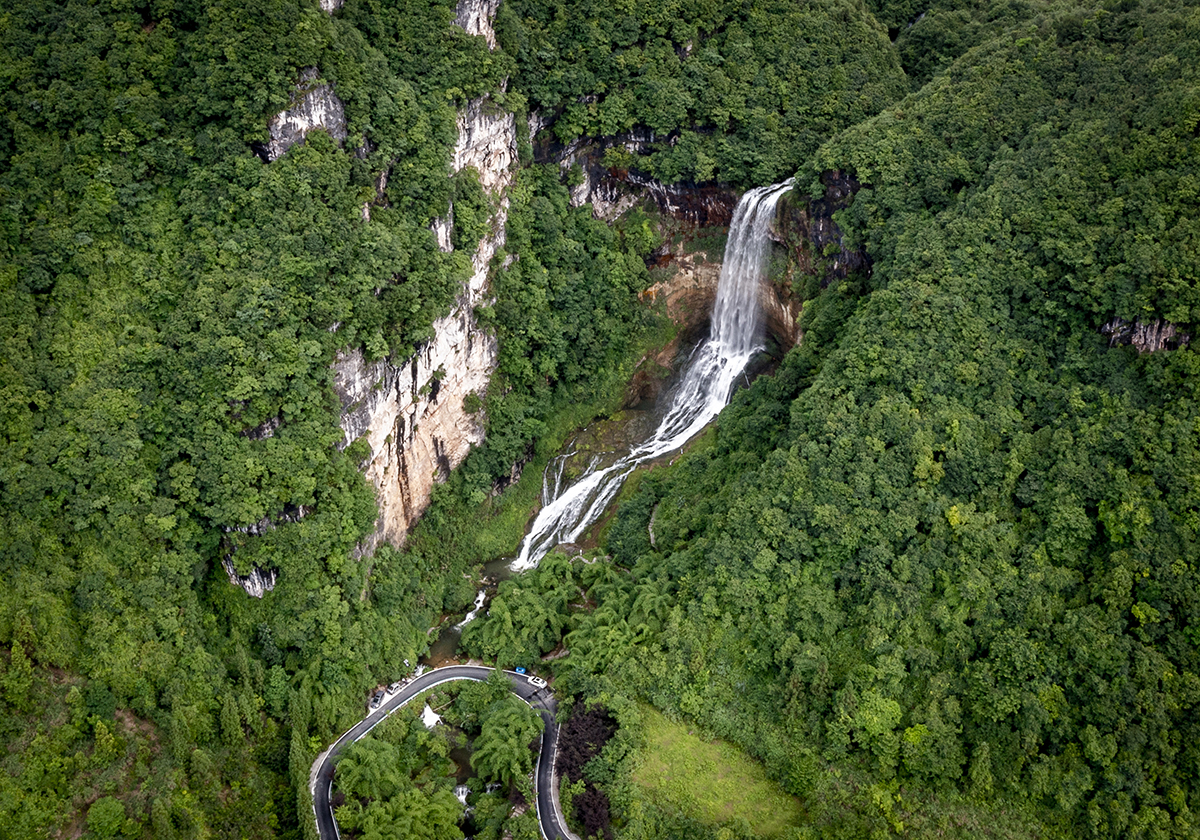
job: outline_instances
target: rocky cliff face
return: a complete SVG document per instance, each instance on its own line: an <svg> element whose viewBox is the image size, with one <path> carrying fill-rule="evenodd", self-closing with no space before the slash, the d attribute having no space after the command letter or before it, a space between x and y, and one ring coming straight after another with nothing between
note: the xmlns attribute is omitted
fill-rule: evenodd
<svg viewBox="0 0 1200 840"><path fill-rule="evenodd" d="M514 116L483 100L470 102L458 115L458 138L453 157L453 170L475 167L482 188L499 199L487 233L472 256L472 273L450 313L433 324L435 336L411 358L368 362L358 348L340 354L334 365L335 388L343 406L344 446L365 435L371 451L363 472L375 486L380 512L376 530L358 549L368 555L384 540L398 546L428 505L433 484L442 481L484 437L483 417L478 405L497 363L496 338L477 327L473 309L488 298L488 266L503 244L509 203L505 194L512 182L517 156ZM471 34L483 35L494 46L491 22L499 0L462 0L456 22ZM449 252L454 208L433 226L440 248Z"/></svg>
<svg viewBox="0 0 1200 840"><path fill-rule="evenodd" d="M1109 346L1133 346L1140 354L1180 348L1187 345L1190 340L1190 335L1182 331L1173 323L1160 319L1144 322L1139 319L1129 321L1115 316L1101 328L1101 333L1109 337Z"/></svg>
<svg viewBox="0 0 1200 840"><path fill-rule="evenodd" d="M605 152L612 148L635 154L644 152L661 139L648 129L638 129L615 136L597 139L581 138L566 144L558 143L550 132L541 132L549 124L541 114L535 113L529 117L530 136L534 139L534 156L537 163L556 163L563 169L579 168L581 179L571 190L571 203L577 207L591 202L595 218L611 222L631 208L649 199L654 202L664 215L702 227L729 225L738 199L734 193L711 184L664 184L637 170L609 167L604 164Z"/></svg>
<svg viewBox="0 0 1200 840"><path fill-rule="evenodd" d="M497 363L496 338L480 329L474 319L474 308L488 298L488 268L493 257L504 244L508 207L507 190L512 182L517 158L515 117L482 99L470 103L457 115L458 138L453 156L453 170L475 167L482 187L497 199L489 230L471 256L472 270L450 313L433 324L434 336L410 358L367 361L359 347L339 353L333 365L334 385L342 406L343 447L365 436L371 452L362 469L376 489L380 512L375 532L358 547L359 555L369 555L383 540L399 545L428 504L433 485L446 477L483 438L484 425L479 403ZM256 149L270 163L316 128L323 128L341 144L347 137L344 107L329 85L316 85L318 71L312 67L301 76L293 106L270 121L271 143ZM491 22L500 0L461 0L455 23L495 45ZM231 548L222 561L231 582L260 598L276 584L277 570L254 568L244 575L235 567ZM433 230L440 249L450 251L453 207L446 218L434 221ZM272 436L276 427L272 422L244 433L256 440ZM269 519L241 531L254 536L278 524ZM321 0L321 8L331 13L342 6L341 0ZM287 511L278 521L297 521L307 510ZM382 172L376 185L380 194L386 185L388 172ZM362 213L364 223L370 223L369 201Z"/></svg>
<svg viewBox="0 0 1200 840"><path fill-rule="evenodd" d="M303 71L296 86L296 93L293 106L277 115L269 122L270 141L266 144L257 146L256 150L268 163L276 160L295 144L302 143L308 132L318 128L326 130L334 140L340 144L347 138L347 126L343 102L333 92L332 85L315 83L319 76L318 68L312 67Z"/></svg>
<svg viewBox="0 0 1200 840"><path fill-rule="evenodd" d="M667 315L680 329L679 339L687 344L702 338L707 329L716 295L722 263L709 261L701 254L687 254L680 250L669 254L667 263L673 270L672 276L651 285L639 295L644 300L664 303Z"/></svg>
<svg viewBox="0 0 1200 840"><path fill-rule="evenodd" d="M383 540L399 545L428 504L433 485L443 480L483 438L483 418L468 396L483 394L495 365L496 350L495 338L478 330L472 318L473 295L464 295L453 313L435 323L436 336L409 360L367 362L358 348L340 355L334 365L335 387L343 405L342 427L345 433L345 445L365 435L371 449L363 474L375 485L380 514L375 532L359 547L362 554L370 554Z"/></svg>
<svg viewBox="0 0 1200 840"><path fill-rule="evenodd" d="M826 192L821 196L797 199L793 196L784 197L773 233L776 240L789 248L793 264L803 273L818 278L822 289L854 273L871 273L871 261L864 250L852 250L846 247L842 232L832 217L835 212L848 206L861 185L852 175L838 171L828 171L820 177Z"/></svg>
<svg viewBox="0 0 1200 840"><path fill-rule="evenodd" d="M799 319L802 312L803 301L793 293L789 286L764 282L759 289L759 304L761 308L765 333L781 350L787 350L799 343L803 337L799 324Z"/></svg>
<svg viewBox="0 0 1200 840"><path fill-rule="evenodd" d="M496 37L492 26L492 22L502 0L459 0L456 9L455 23L471 35L480 35L484 37L490 50L494 50L497 46Z"/></svg>

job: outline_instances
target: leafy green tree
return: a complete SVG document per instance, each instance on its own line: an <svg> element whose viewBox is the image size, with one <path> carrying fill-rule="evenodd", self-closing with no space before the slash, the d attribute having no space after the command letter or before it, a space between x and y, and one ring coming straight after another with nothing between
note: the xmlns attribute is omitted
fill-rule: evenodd
<svg viewBox="0 0 1200 840"><path fill-rule="evenodd" d="M118 836L124 825L126 817L126 811L124 803L112 796L105 796L97 800L89 807L86 821L89 832L96 837L102 840L109 840Z"/></svg>
<svg viewBox="0 0 1200 840"><path fill-rule="evenodd" d="M4 669L0 676L0 685L3 689L6 702L13 708L22 712L29 712L33 707L33 699L32 695L34 676L32 664L25 652L23 645L15 640L12 644L7 662L3 663Z"/></svg>
<svg viewBox="0 0 1200 840"><path fill-rule="evenodd" d="M543 729L543 721L535 711L514 696L509 695L505 700L493 705L483 722L480 733L472 745L472 766L483 778L498 781L510 787L532 770L533 763L531 745Z"/></svg>

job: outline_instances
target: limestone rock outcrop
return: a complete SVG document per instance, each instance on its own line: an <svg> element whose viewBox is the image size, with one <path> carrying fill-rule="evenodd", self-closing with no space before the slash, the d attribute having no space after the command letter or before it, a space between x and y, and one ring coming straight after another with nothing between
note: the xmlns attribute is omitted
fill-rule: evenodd
<svg viewBox="0 0 1200 840"><path fill-rule="evenodd" d="M1109 337L1109 346L1133 346L1139 354L1149 353L1172 349L1178 349L1188 344L1191 336L1172 323L1161 319L1146 321L1137 318L1132 321L1113 316L1101 329L1101 333Z"/></svg>
<svg viewBox="0 0 1200 840"><path fill-rule="evenodd" d="M802 313L803 301L793 294L789 286L764 282L759 289L759 301L765 333L779 348L786 350L800 343L804 337L798 322Z"/></svg>
<svg viewBox="0 0 1200 840"><path fill-rule="evenodd" d="M833 218L834 213L849 206L861 185L852 175L831 169L823 174L820 179L825 191L823 195L807 198L793 194L783 199L772 234L775 239L790 249L792 261L799 271L818 278L823 289L853 274L870 274L872 266L865 249L852 249L846 246L843 233Z"/></svg>
<svg viewBox="0 0 1200 840"><path fill-rule="evenodd" d="M733 192L711 184L664 184L637 170L606 166L604 162L607 150L616 149L633 155L642 154L662 139L648 129L638 128L618 135L596 139L580 138L565 144L558 143L550 132L541 132L550 125L544 116L536 112L529 117L530 136L534 139L534 158L537 163L556 163L564 170L578 167L579 180L571 189L571 204L576 207L591 203L595 219L612 221L631 208L647 200L653 201L664 215L702 227L729 225L738 199Z"/></svg>
<svg viewBox="0 0 1200 840"><path fill-rule="evenodd" d="M480 186L496 200L490 227L471 256L472 272L449 314L433 323L434 337L409 358L367 361L359 348L341 352L333 365L335 389L341 401L344 447L365 435L370 451L362 470L375 487L380 514L375 532L358 547L360 555L369 555L384 540L398 546L427 507L434 484L443 480L484 437L484 418L479 406L497 361L496 337L478 327L473 310L489 299L488 270L493 257L503 247L509 202L506 193L512 182L517 161L516 127L513 115L485 99L469 102L457 116L458 137L451 165L456 172L470 166L478 170ZM469 32L496 42L490 24L499 0L464 0L459 4L457 23ZM453 207L445 218L434 221L433 228L440 249L450 251Z"/></svg>
<svg viewBox="0 0 1200 840"><path fill-rule="evenodd" d="M472 165L478 172L480 184L484 190L497 195L511 185L517 157L515 119L512 113L503 110L487 99L472 100L459 112L457 120L458 140L454 151L453 166L455 172ZM508 204L505 199L505 218Z"/></svg>
<svg viewBox="0 0 1200 840"><path fill-rule="evenodd" d="M323 129L340 145L347 139L347 127L344 104L334 93L331 84L314 84L320 76L317 68L311 67L303 71L296 86L296 97L292 106L274 117L269 124L270 141L266 144L257 146L257 151L268 163L276 160L293 146L303 142L309 132L318 128Z"/></svg>
<svg viewBox="0 0 1200 840"><path fill-rule="evenodd" d="M667 263L675 270L669 278L656 282L639 294L645 300L664 303L667 316L680 328L680 340L688 344L700 339L706 331L716 297L722 263L708 261L700 254L688 254L681 252L671 254Z"/></svg>
<svg viewBox="0 0 1200 840"><path fill-rule="evenodd" d="M223 558L222 563L231 583L240 587L253 597L261 599L265 596L266 592L273 590L278 578L278 569L262 569L256 566L252 568L249 575L239 575L230 558Z"/></svg>
<svg viewBox="0 0 1200 840"><path fill-rule="evenodd" d="M273 589L278 579L278 570L273 568L265 569L253 566L245 576L239 572L233 559L236 550L227 540L225 553L222 559L222 565L231 583L240 587L253 597L263 598L265 593ZM265 517L258 522L248 526L225 529L226 534L247 534L251 536L260 536L268 531L273 530L281 524L298 522L311 512L311 508L301 505L288 508L277 517Z"/></svg>
<svg viewBox="0 0 1200 840"><path fill-rule="evenodd" d="M456 9L455 24L463 29L470 35L480 35L484 37L490 50L494 50L497 45L496 37L492 26L492 22L502 0L459 0Z"/></svg>
<svg viewBox="0 0 1200 840"><path fill-rule="evenodd" d="M335 387L343 406L342 426L346 445L365 435L371 451L362 471L375 486L380 513L376 531L359 549L367 555L384 540L399 546L428 503L434 483L444 480L474 446L483 441L483 417L469 396L483 394L496 362L495 338L479 330L474 323L469 300L462 299L452 314L435 323L436 336L411 358L398 363L388 359L368 363L359 348L340 354L334 365Z"/></svg>

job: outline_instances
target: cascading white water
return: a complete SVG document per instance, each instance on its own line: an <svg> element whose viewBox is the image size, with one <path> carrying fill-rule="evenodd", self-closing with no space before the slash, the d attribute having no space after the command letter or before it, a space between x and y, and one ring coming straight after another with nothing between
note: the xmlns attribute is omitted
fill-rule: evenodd
<svg viewBox="0 0 1200 840"><path fill-rule="evenodd" d="M711 323L711 337L696 348L670 407L652 437L609 466L597 470L595 461L575 483L562 489L562 461L557 461L554 479L544 481L543 505L511 566L516 571L532 568L555 545L576 540L605 510L625 479L638 465L679 448L716 417L732 395L734 383L754 355L762 348L757 295L768 252L768 232L779 198L792 187L792 179L782 183L750 190L738 202L730 228Z"/></svg>
<svg viewBox="0 0 1200 840"><path fill-rule="evenodd" d="M460 632L466 625L476 618L478 614L482 609L486 601L486 590L481 589L478 592L471 610L467 613L462 621L455 625L453 629Z"/></svg>

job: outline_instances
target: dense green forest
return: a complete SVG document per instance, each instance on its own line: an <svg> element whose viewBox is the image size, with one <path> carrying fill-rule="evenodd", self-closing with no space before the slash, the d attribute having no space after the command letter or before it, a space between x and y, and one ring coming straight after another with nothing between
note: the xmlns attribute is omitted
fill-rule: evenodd
<svg viewBox="0 0 1200 840"><path fill-rule="evenodd" d="M1196 532L1197 409L1192 351L1112 347L1100 328L1110 319L1168 319L1190 333L1196 324L1200 92L1195 71L1200 19L1193 8L1148 10L1127 4L1096 11L1056 9L1005 25L881 114L826 142L801 172L804 189L819 197L827 170L851 171L863 186L838 219L850 249L864 248L873 269L827 287L803 274L805 340L775 375L738 396L709 445L645 480L608 535L608 549L627 573L593 589L596 609L569 617L565 669L621 675L624 688L707 726L759 755L808 806L815 834L852 837L955 828L972 837L983 829L958 815L981 804L1024 812L1060 836L1195 836L1198 694ZM502 645L479 627L481 650L504 656ZM532 600L515 589L506 596L514 609Z"/></svg>
<svg viewBox="0 0 1200 840"><path fill-rule="evenodd" d="M713 825L639 797L632 778L644 702L742 746L803 806L794 837L979 836L1197 837L1200 804L1199 371L1187 340L1144 354L1101 333L1114 320L1200 329L1200 9L1191 3L908 0L502 2L495 21L498 49L458 29L446 0L351 0L330 16L314 1L20 0L0 11L0 732L0 837L312 837L307 778L313 757L360 713L366 693L426 650L426 629L473 598L477 564L513 550L537 475L498 495L515 462L534 473L569 426L618 405L635 363L664 326L638 299L658 237L653 214L636 209L610 227L570 204L564 172L533 164L524 131L504 250L490 274L495 302L475 314L499 339L499 367L483 400L488 439L451 478L406 546L356 557L377 516L360 443L344 449L330 364L347 347L402 361L424 342L463 284L489 205L469 171L450 177L456 110L481 96L525 125L535 111L556 139L641 137L622 165L666 182L738 189L799 175L782 213L810 210L835 170L858 184L828 254L795 240L777 248L786 281L804 302L803 342L745 391L685 457L642 475L625 495L593 564L552 556L534 573L500 585L487 620L468 626L465 651L507 665L566 648L552 666L562 693L612 710L619 734L579 771L580 814L605 809L619 838L745 837L744 825ZM347 760L404 765L386 792L349 773L357 828L398 823L405 798L454 838L444 744L401 719ZM347 141L316 132L269 164L255 151L312 66L345 104ZM260 602L228 583L221 559L278 570L278 586ZM479 738L516 713L492 696L458 722ZM869 269L831 282L820 267L834 253L857 252ZM455 201L455 251L440 252L430 226ZM479 831L501 833L507 799L482 808Z"/></svg>

